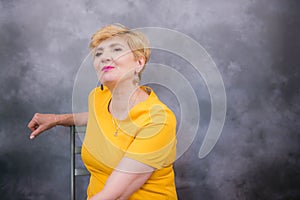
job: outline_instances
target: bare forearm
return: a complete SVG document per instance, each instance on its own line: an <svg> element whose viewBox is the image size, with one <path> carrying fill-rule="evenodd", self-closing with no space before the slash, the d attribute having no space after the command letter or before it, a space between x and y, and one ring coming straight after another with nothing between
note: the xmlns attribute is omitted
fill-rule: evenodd
<svg viewBox="0 0 300 200"><path fill-rule="evenodd" d="M97 194L90 199L93 200L126 200L147 181L150 177L152 173L153 172L141 173L134 173L120 172L115 170L108 179L105 186L102 191Z"/></svg>
<svg viewBox="0 0 300 200"><path fill-rule="evenodd" d="M141 178L139 178L135 180L131 183L130 187L127 188L121 195L118 199L119 200L125 200L129 199L129 197L143 185L146 181L142 176ZM150 175L149 176L150 178Z"/></svg>
<svg viewBox="0 0 300 200"><path fill-rule="evenodd" d="M114 170L108 179L102 191L97 194L90 199L92 200L126 200L148 180L152 174L154 168L142 163L129 158L123 158L117 167L118 170Z"/></svg>
<svg viewBox="0 0 300 200"><path fill-rule="evenodd" d="M41 133L58 125L67 126L75 125L78 126L85 126L87 123L88 118L88 114L86 111L85 113L69 114L44 114L36 113L29 123L28 122L28 127L32 132L30 135L30 139L33 139Z"/></svg>
<svg viewBox="0 0 300 200"><path fill-rule="evenodd" d="M80 126L85 126L87 123L88 117L88 113L86 112L82 113L70 114L57 114L56 117L56 125L69 126L73 125Z"/></svg>

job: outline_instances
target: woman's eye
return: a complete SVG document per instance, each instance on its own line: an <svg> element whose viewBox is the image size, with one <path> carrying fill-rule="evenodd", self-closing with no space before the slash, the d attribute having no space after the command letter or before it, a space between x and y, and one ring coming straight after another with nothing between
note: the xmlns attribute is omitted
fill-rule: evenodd
<svg viewBox="0 0 300 200"><path fill-rule="evenodd" d="M122 49L120 48L114 48L114 51L122 51Z"/></svg>
<svg viewBox="0 0 300 200"><path fill-rule="evenodd" d="M102 53L100 52L96 52L95 56L98 57L102 55Z"/></svg>

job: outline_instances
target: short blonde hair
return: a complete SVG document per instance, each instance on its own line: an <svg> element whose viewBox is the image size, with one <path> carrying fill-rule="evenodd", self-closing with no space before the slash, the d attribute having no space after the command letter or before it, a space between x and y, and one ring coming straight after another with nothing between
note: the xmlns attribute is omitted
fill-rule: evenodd
<svg viewBox="0 0 300 200"><path fill-rule="evenodd" d="M135 31L131 30L124 26L120 24L111 24L113 25L108 25L102 28L92 35L90 45L90 50L94 50L99 44L105 40L109 39L116 36L123 37L127 40L127 43L134 55L137 60L141 58L142 56L145 60L145 64L147 63L150 58L151 51L149 42L145 35L137 31ZM139 74L139 78L141 78L141 72L145 69L145 65L143 69Z"/></svg>

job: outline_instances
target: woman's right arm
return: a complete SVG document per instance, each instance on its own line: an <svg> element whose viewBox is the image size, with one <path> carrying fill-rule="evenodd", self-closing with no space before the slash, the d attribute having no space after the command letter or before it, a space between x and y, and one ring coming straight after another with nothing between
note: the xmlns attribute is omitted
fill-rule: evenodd
<svg viewBox="0 0 300 200"><path fill-rule="evenodd" d="M30 135L30 139L33 139L41 133L58 125L67 126L77 125L78 126L85 126L87 123L88 115L87 111L83 113L71 114L46 114L36 113L28 124L28 128L33 132Z"/></svg>

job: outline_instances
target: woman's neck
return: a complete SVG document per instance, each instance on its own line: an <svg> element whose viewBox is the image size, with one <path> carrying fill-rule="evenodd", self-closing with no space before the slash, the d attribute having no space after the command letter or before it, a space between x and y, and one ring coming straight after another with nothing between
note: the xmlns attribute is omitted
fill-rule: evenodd
<svg viewBox="0 0 300 200"><path fill-rule="evenodd" d="M108 87L112 94L112 98L109 106L109 110L110 112L113 116L114 117L118 119L124 119L127 117L128 113L133 106L137 103L138 103L138 97L141 89L137 86L136 86L131 83L127 84L124 83L120 84L115 87Z"/></svg>

